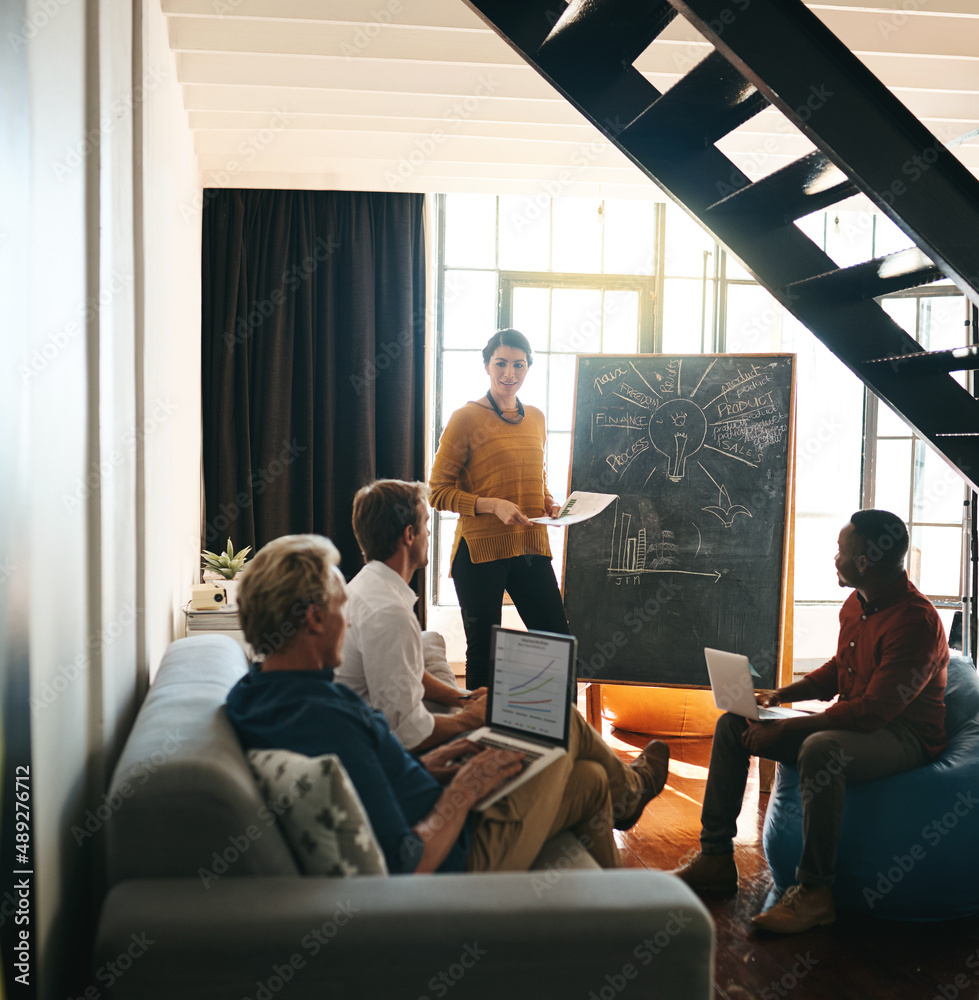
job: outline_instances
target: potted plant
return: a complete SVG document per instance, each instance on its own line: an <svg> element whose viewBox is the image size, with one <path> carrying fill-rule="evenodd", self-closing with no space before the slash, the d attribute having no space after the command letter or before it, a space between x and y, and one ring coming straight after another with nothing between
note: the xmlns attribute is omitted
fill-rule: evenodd
<svg viewBox="0 0 979 1000"><path fill-rule="evenodd" d="M207 550L202 553L203 576L205 581L219 582L226 589L229 605L237 602L237 585L236 576L243 567L252 546L247 546L235 552L229 536L225 551L218 554Z"/></svg>

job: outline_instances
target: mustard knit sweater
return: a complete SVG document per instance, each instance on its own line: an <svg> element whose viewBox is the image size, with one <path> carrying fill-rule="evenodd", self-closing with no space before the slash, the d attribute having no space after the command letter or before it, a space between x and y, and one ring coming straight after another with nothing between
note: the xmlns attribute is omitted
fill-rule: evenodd
<svg viewBox="0 0 979 1000"><path fill-rule="evenodd" d="M433 465L430 483L430 504L437 510L455 511L460 514L450 560L451 565L461 538L465 538L473 564L530 554L551 556L546 526L506 526L493 514L475 514L476 498L499 498L511 501L528 517L544 516L554 502L546 483L544 471L545 417L537 407L525 406L525 418L518 423L509 423L499 418L486 400L470 402L453 413L443 433ZM509 419L516 419L517 410L503 411Z"/></svg>

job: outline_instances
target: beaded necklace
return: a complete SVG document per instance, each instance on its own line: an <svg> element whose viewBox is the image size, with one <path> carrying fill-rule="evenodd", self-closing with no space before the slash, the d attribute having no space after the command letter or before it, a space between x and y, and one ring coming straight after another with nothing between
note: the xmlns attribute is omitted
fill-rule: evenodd
<svg viewBox="0 0 979 1000"><path fill-rule="evenodd" d="M512 424L519 424L524 418L525 412L522 403L516 398L516 406L519 416L518 420L511 420L504 416L503 412L492 395L491 391L487 391L486 396L498 416L505 422Z"/></svg>

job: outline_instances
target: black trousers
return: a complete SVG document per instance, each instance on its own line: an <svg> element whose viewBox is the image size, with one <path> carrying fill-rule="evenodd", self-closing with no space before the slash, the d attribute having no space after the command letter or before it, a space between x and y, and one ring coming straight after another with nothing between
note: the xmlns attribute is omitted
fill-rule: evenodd
<svg viewBox="0 0 979 1000"><path fill-rule="evenodd" d="M508 592L527 629L569 634L569 629L563 603L550 558L540 555L521 556L475 564L471 560L467 542L462 538L452 564L452 577L460 603L467 642L466 683L470 689L488 685L492 626L500 624L504 591Z"/></svg>

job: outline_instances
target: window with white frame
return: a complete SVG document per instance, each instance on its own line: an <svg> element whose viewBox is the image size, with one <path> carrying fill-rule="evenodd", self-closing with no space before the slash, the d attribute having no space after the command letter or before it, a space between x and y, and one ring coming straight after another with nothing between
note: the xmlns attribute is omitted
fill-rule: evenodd
<svg viewBox="0 0 979 1000"><path fill-rule="evenodd" d="M480 350L494 330L511 325L527 334L536 359L521 397L545 411L548 426L547 479L556 497L565 495L569 470L575 359L577 353L795 353L797 357L797 419L794 654L799 668L814 665L832 653L841 593L833 564L838 531L856 508L874 506L891 509L907 520L911 533L910 571L915 582L936 601L948 622L959 599L964 564L962 479L922 441L682 210L668 202L452 194L438 197L438 266L433 453L450 413L486 390ZM800 221L799 226L841 266L907 246L910 241L886 219L869 213L827 212ZM884 308L928 350L961 345L966 304L954 286L935 286L885 299ZM434 519L431 599L434 608L457 605L448 565L457 515L443 512ZM561 576L563 533L551 532L555 571Z"/></svg>

